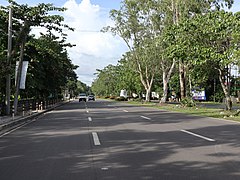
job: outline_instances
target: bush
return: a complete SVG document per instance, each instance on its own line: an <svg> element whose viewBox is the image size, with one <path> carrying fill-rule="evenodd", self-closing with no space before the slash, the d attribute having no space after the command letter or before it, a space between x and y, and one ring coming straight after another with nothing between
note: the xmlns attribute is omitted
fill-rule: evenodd
<svg viewBox="0 0 240 180"><path fill-rule="evenodd" d="M112 100L117 98L114 96L110 96L109 99L113 99Z"/></svg>
<svg viewBox="0 0 240 180"><path fill-rule="evenodd" d="M127 98L120 96L122 97L119 97L115 98L115 100L120 101L127 101Z"/></svg>
<svg viewBox="0 0 240 180"><path fill-rule="evenodd" d="M195 101L191 98L187 97L187 98L180 99L182 100L180 102L183 107L195 107L196 105Z"/></svg>

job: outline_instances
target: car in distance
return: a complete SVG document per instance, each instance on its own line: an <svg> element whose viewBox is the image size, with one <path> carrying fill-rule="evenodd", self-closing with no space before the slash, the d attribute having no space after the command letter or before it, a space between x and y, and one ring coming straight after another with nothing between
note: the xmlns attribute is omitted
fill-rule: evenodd
<svg viewBox="0 0 240 180"><path fill-rule="evenodd" d="M80 93L79 96L79 103L81 101L85 101L86 102L87 101L87 97L86 93Z"/></svg>
<svg viewBox="0 0 240 180"><path fill-rule="evenodd" d="M90 100L95 101L95 96L93 95L89 95L88 97L88 101L92 101Z"/></svg>

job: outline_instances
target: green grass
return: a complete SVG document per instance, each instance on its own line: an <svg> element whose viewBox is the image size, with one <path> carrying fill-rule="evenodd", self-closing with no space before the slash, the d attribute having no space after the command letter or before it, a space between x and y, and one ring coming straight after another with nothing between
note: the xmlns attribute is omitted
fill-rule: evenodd
<svg viewBox="0 0 240 180"><path fill-rule="evenodd" d="M237 111L236 110L228 111L227 111L223 109L209 108L197 106L195 107L183 107L179 104L163 104L159 105L158 103L150 103L152 102L144 103L132 101L131 101L128 103L138 105L151 107L169 111L178 112L195 115L200 116L209 117L218 118L236 121L240 122L240 115L236 115ZM220 104L218 103L210 103L213 104Z"/></svg>

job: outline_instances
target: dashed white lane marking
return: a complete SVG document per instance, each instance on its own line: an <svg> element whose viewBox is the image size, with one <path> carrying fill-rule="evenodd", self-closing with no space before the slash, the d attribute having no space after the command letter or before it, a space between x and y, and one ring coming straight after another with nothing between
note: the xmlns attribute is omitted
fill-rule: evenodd
<svg viewBox="0 0 240 180"><path fill-rule="evenodd" d="M182 132L195 136L206 140L212 142L216 141L215 140L201 135L193 133L189 131L185 130L181 130L181 132Z"/></svg>
<svg viewBox="0 0 240 180"><path fill-rule="evenodd" d="M98 134L96 132L92 132L93 139L95 147L96 146L102 145L101 144L99 140Z"/></svg>
<svg viewBox="0 0 240 180"><path fill-rule="evenodd" d="M139 116L142 118L149 120L151 120L151 118L144 116Z"/></svg>
<svg viewBox="0 0 240 180"><path fill-rule="evenodd" d="M127 112L128 112L130 111L124 110L122 111Z"/></svg>
<svg viewBox="0 0 240 180"><path fill-rule="evenodd" d="M110 168L107 167L103 167L102 169L101 167L101 170L106 171Z"/></svg>
<svg viewBox="0 0 240 180"><path fill-rule="evenodd" d="M87 118L89 119L87 120L92 121L92 118L90 117Z"/></svg>

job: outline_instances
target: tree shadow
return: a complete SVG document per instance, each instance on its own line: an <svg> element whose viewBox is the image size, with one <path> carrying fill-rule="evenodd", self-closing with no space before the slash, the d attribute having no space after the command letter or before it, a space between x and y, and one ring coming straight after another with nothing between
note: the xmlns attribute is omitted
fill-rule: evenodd
<svg viewBox="0 0 240 180"><path fill-rule="evenodd" d="M86 109L84 104L73 103L61 107L55 111L46 115L34 123L28 125L10 135L0 139L0 179L18 179L22 180L43 179L62 179L66 180L77 179L121 179L125 180L154 179L171 179L175 180L198 179L202 180L209 179L216 179L220 180L231 179L239 179L240 157L239 158L240 146L240 126L232 123L222 122L217 125L211 124L204 124L198 127L191 125L195 122L201 122L205 118L186 115L179 113L171 113L148 109L139 109L133 106L129 106L134 112L125 113L120 110L126 106L110 107L111 113L103 109L100 104L93 102L89 107L91 113L86 113ZM209 142L203 139L181 132L180 124L186 126L188 130L197 134L204 135L215 139L215 142ZM96 131L100 137L101 146L94 146L91 132ZM139 115L151 116L153 120L149 121L142 119ZM94 120L91 122L87 121L89 116ZM90 109L95 109L92 113Z"/></svg>

